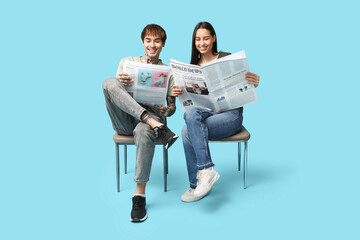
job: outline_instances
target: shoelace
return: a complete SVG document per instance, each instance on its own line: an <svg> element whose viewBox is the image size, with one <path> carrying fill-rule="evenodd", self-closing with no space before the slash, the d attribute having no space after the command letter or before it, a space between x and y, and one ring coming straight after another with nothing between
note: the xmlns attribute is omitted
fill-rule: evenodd
<svg viewBox="0 0 360 240"><path fill-rule="evenodd" d="M163 127L163 125L159 125L161 126L157 126L153 129L154 131L156 136L160 136L161 131L162 132L166 132L167 131L166 128Z"/></svg>
<svg viewBox="0 0 360 240"><path fill-rule="evenodd" d="M135 207L140 207L142 205L142 201L141 197L136 197L135 196L134 201L133 203Z"/></svg>
<svg viewBox="0 0 360 240"><path fill-rule="evenodd" d="M162 124L161 127L159 129L160 132L165 133L167 132L167 129L165 127L164 128Z"/></svg>

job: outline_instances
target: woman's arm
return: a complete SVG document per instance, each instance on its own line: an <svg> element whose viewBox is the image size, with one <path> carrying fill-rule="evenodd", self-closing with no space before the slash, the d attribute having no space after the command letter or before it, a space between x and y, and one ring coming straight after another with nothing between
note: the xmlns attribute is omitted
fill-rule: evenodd
<svg viewBox="0 0 360 240"><path fill-rule="evenodd" d="M177 96L183 93L183 90L178 87L178 85L174 85L173 87L173 91L172 92L174 96Z"/></svg>

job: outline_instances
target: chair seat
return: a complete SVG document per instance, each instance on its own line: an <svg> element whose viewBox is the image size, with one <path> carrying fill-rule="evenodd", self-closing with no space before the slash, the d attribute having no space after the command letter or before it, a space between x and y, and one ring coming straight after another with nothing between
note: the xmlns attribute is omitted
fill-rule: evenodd
<svg viewBox="0 0 360 240"><path fill-rule="evenodd" d="M208 141L211 142L240 142L247 141L249 140L251 135L250 134L244 126L242 126L241 130L237 133L231 136L215 140Z"/></svg>
<svg viewBox="0 0 360 240"><path fill-rule="evenodd" d="M238 171L240 171L240 167L241 157L240 158L241 150L241 142L243 142L245 147L244 156L244 190L246 187L246 180L247 172L246 174L247 162L248 141L250 138L250 134L243 125L239 132L231 136L220 139L209 141L210 142L238 142ZM113 137L116 147L116 152L117 186L117 191L120 191L119 156L119 145L124 145L124 165L125 165L124 169L126 174L127 162L127 145L134 145L134 136L130 135L120 135L115 133ZM168 154L167 149L163 146L163 151L164 173L164 191L167 192L167 185L168 163ZM160 138L156 138L155 143L156 145L164 145Z"/></svg>
<svg viewBox="0 0 360 240"><path fill-rule="evenodd" d="M117 133L115 133L113 137L114 142L119 144L123 144L132 145L134 144L134 136L132 135L120 135ZM155 140L155 144L158 145L162 145L164 144L159 137Z"/></svg>

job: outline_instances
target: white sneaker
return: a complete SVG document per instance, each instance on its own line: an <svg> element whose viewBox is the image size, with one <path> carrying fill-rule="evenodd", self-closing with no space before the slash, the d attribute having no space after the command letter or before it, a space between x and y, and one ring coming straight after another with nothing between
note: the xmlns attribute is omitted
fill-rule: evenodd
<svg viewBox="0 0 360 240"><path fill-rule="evenodd" d="M198 181L197 182L197 186L195 190L194 191L194 197L200 199L209 193L215 183L220 177L220 175L215 171L213 167L209 168L201 170L198 171L197 176Z"/></svg>
<svg viewBox="0 0 360 240"><path fill-rule="evenodd" d="M194 190L196 189L191 188L185 192L184 193L181 197L181 201L186 202L192 202L200 200L203 197L198 197L194 196ZM205 196L204 194L203 198Z"/></svg>

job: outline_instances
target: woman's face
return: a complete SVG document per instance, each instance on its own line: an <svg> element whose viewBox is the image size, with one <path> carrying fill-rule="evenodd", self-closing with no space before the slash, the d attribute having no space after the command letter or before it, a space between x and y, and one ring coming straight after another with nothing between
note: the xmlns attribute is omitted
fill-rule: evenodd
<svg viewBox="0 0 360 240"><path fill-rule="evenodd" d="M196 48L201 54L212 53L213 43L215 42L216 38L216 36L211 36L211 34L209 30L205 29L198 29L196 33L195 40L195 44Z"/></svg>

